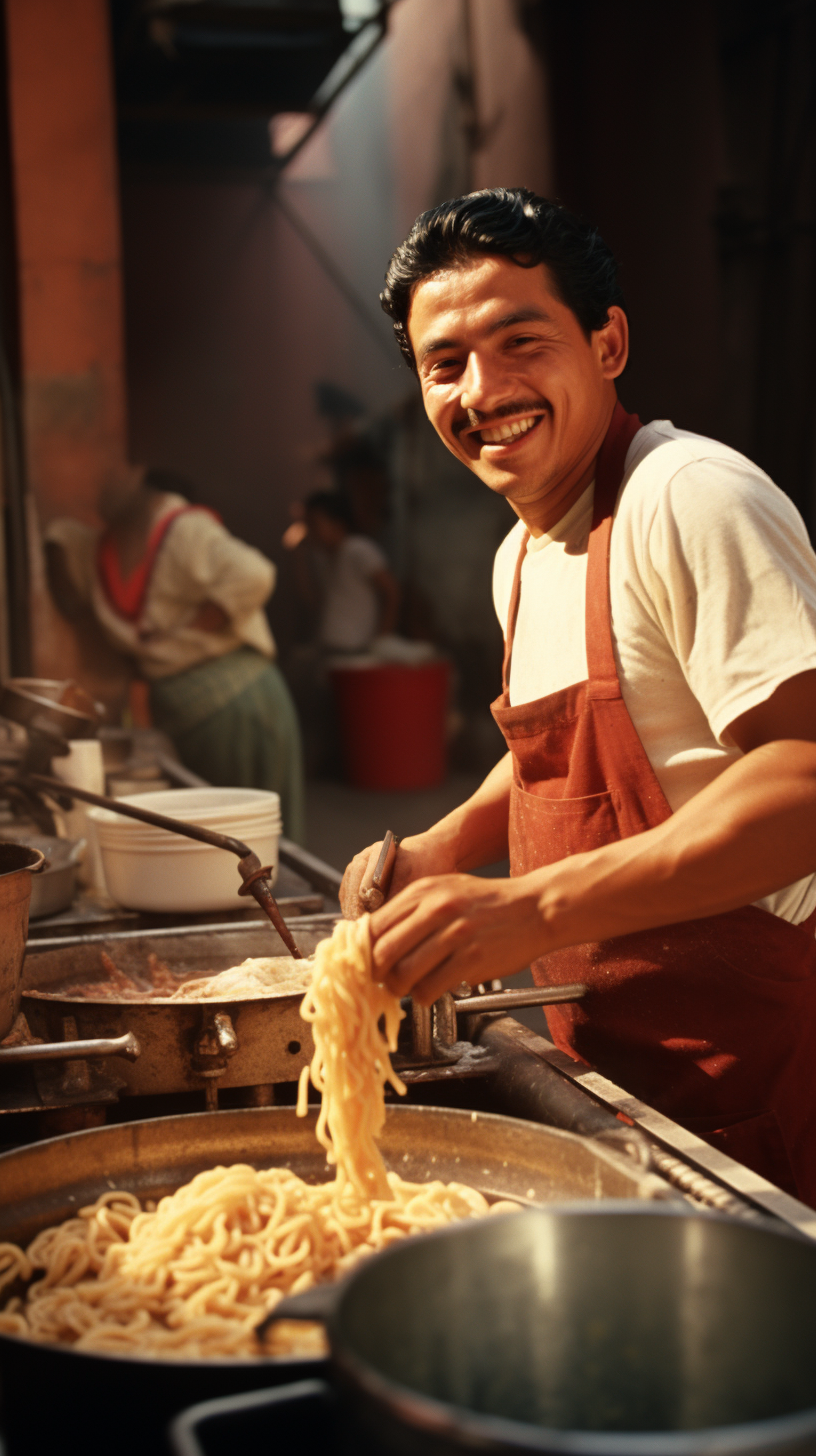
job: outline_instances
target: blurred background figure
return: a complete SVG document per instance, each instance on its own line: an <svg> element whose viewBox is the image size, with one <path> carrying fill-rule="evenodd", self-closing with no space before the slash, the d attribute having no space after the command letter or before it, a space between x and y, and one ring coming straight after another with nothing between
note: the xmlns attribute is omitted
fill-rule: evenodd
<svg viewBox="0 0 816 1456"><path fill-rule="evenodd" d="M299 841L303 834L303 791L300 734L293 702L275 660L276 648L263 608L275 586L276 568L261 552L230 535L214 510L191 503L192 485L174 472L134 465L112 473L100 496L99 509L106 527L100 532L70 517L52 521L46 536L49 586L60 611L74 622L88 605L111 643L130 658L147 683L152 724L169 735L183 763L213 785L263 788L279 793L285 834Z"/></svg>
<svg viewBox="0 0 816 1456"><path fill-rule="evenodd" d="M344 493L337 490L319 490L308 496L304 504L296 503L295 518L281 540L291 555L296 590L311 619L311 638L295 647L288 658L287 671L294 692L303 729L307 774L336 776L340 771L335 708L328 669L332 658L368 653L373 645L393 640L399 614L400 589L381 547L357 528L353 506Z"/></svg>
<svg viewBox="0 0 816 1456"><path fill-rule="evenodd" d="M382 550L372 539L355 531L351 506L338 491L318 491L309 496L305 504L306 538L312 546L320 594L318 640L321 648L330 652L366 652L376 638L392 634L396 629L399 607L399 587Z"/></svg>

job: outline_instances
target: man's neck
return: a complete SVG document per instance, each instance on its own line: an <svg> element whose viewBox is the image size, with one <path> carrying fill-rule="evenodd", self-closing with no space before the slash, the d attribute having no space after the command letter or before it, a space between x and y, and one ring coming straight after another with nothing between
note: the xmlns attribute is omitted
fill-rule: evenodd
<svg viewBox="0 0 816 1456"><path fill-rule="evenodd" d="M617 401L614 390L608 406L599 416L596 425L588 436L580 456L562 476L553 480L540 497L533 501L516 502L510 499L510 503L533 537L537 538L551 531L563 518L591 484L595 475L597 459L607 433Z"/></svg>

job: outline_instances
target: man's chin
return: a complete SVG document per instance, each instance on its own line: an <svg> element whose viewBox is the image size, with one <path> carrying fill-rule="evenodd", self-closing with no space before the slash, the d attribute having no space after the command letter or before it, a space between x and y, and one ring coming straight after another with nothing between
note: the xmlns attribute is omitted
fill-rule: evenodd
<svg viewBox="0 0 816 1456"><path fill-rule="evenodd" d="M478 461L472 464L471 468L481 482L494 493L510 500L524 500L533 498L536 492L535 485L526 472L522 475L495 467L486 466ZM540 477L536 475L536 483Z"/></svg>

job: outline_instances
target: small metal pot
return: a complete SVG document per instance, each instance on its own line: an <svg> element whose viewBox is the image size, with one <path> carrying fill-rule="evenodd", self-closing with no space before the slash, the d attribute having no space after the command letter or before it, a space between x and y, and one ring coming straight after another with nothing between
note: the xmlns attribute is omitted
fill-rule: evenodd
<svg viewBox="0 0 816 1456"><path fill-rule="evenodd" d="M362 1264L340 1285L322 1286L281 1302L272 1318L323 1318L327 1323L335 1375L357 1418L389 1451L409 1456L451 1456L464 1450L506 1456L523 1451L568 1456L798 1456L816 1451L816 1244L783 1231L665 1205L638 1206L616 1202L557 1206L482 1220L401 1244Z"/></svg>
<svg viewBox="0 0 816 1456"><path fill-rule="evenodd" d="M9 1033L19 1009L22 979L22 969L27 936L33 873L41 870L45 862L43 854L37 850L24 845L2 842L0 846L0 1041Z"/></svg>
<svg viewBox="0 0 816 1456"><path fill-rule="evenodd" d="M36 919L57 914L71 907L76 889L77 868L86 846L85 839L73 840L50 836L32 836L24 840L27 846L39 851L45 856L46 862L42 870L32 882L29 918Z"/></svg>

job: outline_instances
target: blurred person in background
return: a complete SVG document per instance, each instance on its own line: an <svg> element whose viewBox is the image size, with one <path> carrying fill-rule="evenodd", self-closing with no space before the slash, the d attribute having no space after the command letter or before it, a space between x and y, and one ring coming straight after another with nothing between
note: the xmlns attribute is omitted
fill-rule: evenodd
<svg viewBox="0 0 816 1456"><path fill-rule="evenodd" d="M369 537L355 532L351 507L343 495L335 491L318 491L309 496L305 503L305 522L309 542L314 546L320 596L318 639L321 648L329 652L353 653L366 651L375 638L392 634L396 629L399 606L399 587L379 546Z"/></svg>
<svg viewBox="0 0 816 1456"><path fill-rule="evenodd" d="M152 723L170 737L184 765L213 785L264 788L280 794L284 833L297 841L303 837L303 785L299 726L289 690L274 660L276 649L263 608L275 586L276 568L261 552L230 535L214 510L191 503L192 486L176 472L134 465L113 473L102 492L98 508L106 527L100 532L67 517L51 523L45 535L49 582L58 608L75 622L83 604L90 607L110 642L133 661L148 684Z"/></svg>
<svg viewBox="0 0 816 1456"><path fill-rule="evenodd" d="M376 641L392 638L399 613L399 586L379 545L356 529L352 504L340 490L320 490L292 508L297 515L283 536L283 546L292 553L296 589L302 601L312 610L312 639L295 647L287 664L303 727L307 772L316 776L340 773L338 733L328 670L329 658L368 652Z"/></svg>

